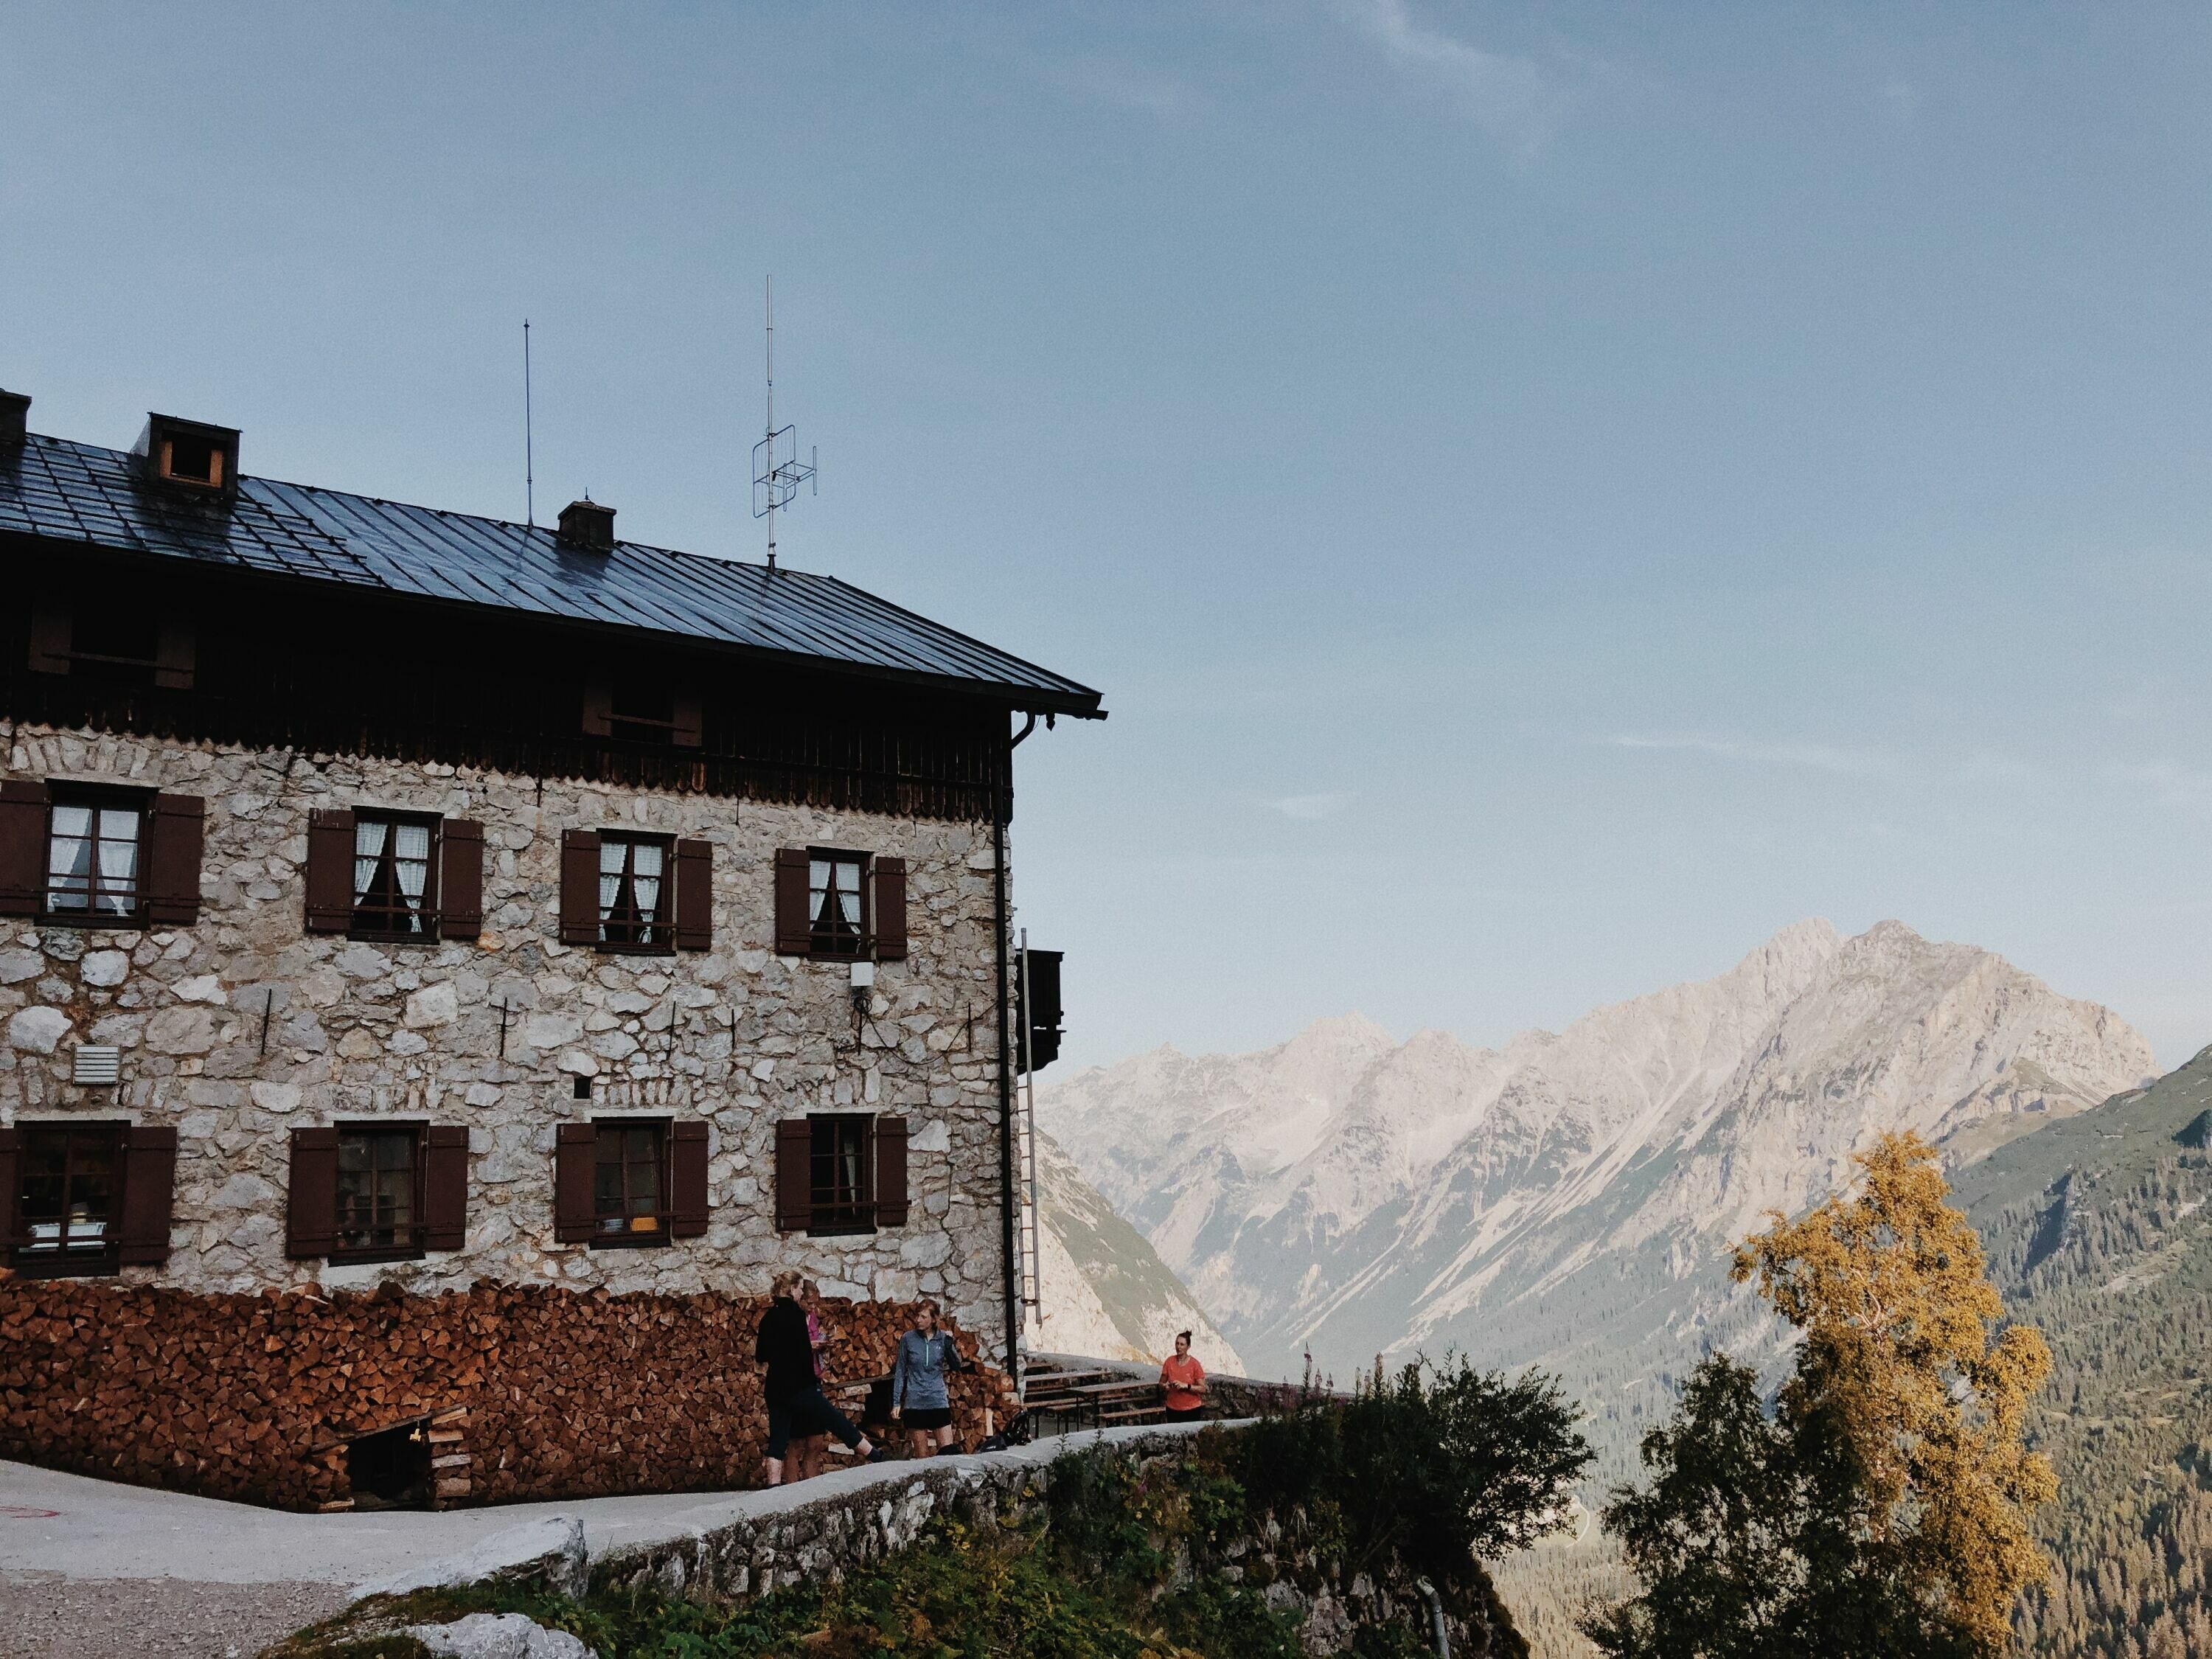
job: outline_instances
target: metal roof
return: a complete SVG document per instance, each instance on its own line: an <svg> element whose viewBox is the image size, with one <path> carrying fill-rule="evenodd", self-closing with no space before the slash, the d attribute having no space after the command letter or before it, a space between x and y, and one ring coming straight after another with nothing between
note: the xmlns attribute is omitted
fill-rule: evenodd
<svg viewBox="0 0 2212 1659"><path fill-rule="evenodd" d="M1099 693L828 576L619 542L609 551L586 551L562 542L553 531L243 475L228 507L196 502L144 483L134 457L123 452L32 434L13 465L0 457L0 531L593 624L616 626L876 675L937 682L951 689L990 695L1021 709L1102 717Z"/></svg>

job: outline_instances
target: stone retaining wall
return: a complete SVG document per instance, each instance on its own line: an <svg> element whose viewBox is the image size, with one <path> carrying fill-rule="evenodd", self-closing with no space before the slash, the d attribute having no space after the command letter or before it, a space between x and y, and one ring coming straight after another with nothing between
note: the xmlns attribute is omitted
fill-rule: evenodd
<svg viewBox="0 0 2212 1659"><path fill-rule="evenodd" d="M389 1285L374 1293L213 1295L88 1280L28 1280L0 1273L0 1456L130 1482L307 1510L349 1500L343 1438L427 1417L441 1503L491 1503L646 1492L731 1490L758 1485L766 1425L752 1338L766 1299L705 1292L688 1297L489 1286L422 1297ZM887 1371L912 1304L831 1301L825 1309L832 1378L858 1379ZM980 1440L986 1406L1004 1423L1012 1394L1003 1376L987 1369L953 1378L957 1425L964 1441ZM963 1353L975 1358L975 1338L955 1330Z"/></svg>
<svg viewBox="0 0 2212 1659"><path fill-rule="evenodd" d="M591 1564L595 1588L656 1584L671 1593L711 1600L737 1600L809 1583L833 1581L921 1540L933 1522L947 1518L976 1528L1015 1526L1045 1519L1056 1483L1085 1478L1082 1459L1097 1457L1135 1462L1139 1468L1192 1455L1200 1432L1234 1432L1233 1424L1115 1430L1051 1439L1001 1453L854 1470L784 1492L740 1500L748 1512L686 1537L611 1549ZM1176 1541L1175 1580L1206 1573L1259 1588L1270 1607L1297 1616L1304 1646L1317 1656L1345 1651L1361 1628L1400 1626L1429 1645L1429 1606L1411 1571L1395 1559L1352 1571L1314 1546L1302 1515L1261 1516L1251 1536L1229 1542L1218 1559L1194 1554L1188 1540ZM1437 1591L1455 1659L1526 1659L1528 1650L1480 1567L1472 1562L1465 1584Z"/></svg>

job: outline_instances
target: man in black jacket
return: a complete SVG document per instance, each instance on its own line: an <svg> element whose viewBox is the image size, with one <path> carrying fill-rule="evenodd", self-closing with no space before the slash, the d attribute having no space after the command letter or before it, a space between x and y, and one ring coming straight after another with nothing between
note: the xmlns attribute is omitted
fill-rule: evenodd
<svg viewBox="0 0 2212 1659"><path fill-rule="evenodd" d="M801 1276L796 1271L780 1273L773 1282L771 1304L763 1316L757 1334L755 1358L767 1367L763 1388L769 1421L764 1477L771 1487L783 1483L785 1455L793 1437L821 1433L831 1434L864 1459L873 1449L866 1438L830 1403L821 1389L805 1312L793 1295Z"/></svg>

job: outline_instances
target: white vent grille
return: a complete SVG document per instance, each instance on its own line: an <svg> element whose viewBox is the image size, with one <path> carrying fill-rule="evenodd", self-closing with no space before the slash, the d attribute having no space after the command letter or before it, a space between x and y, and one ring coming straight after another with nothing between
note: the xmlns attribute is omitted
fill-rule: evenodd
<svg viewBox="0 0 2212 1659"><path fill-rule="evenodd" d="M72 1081L80 1085L106 1085L117 1084L119 1077L119 1051L117 1047L107 1045L79 1045L74 1051Z"/></svg>

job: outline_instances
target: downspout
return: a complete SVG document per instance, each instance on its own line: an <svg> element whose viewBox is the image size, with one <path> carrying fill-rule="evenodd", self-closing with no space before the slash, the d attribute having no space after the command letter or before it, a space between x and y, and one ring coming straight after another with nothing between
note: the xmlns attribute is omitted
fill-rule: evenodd
<svg viewBox="0 0 2212 1659"><path fill-rule="evenodd" d="M1437 1659L1450 1659L1450 1647L1444 1612L1440 1596L1431 1582L1425 1576L1415 1579L1416 1588L1426 1603L1431 1620L1431 1644Z"/></svg>
<svg viewBox="0 0 2212 1659"><path fill-rule="evenodd" d="M1000 1153L1003 1279L1005 1299L1005 1346L1006 1373L1019 1396L1023 1385L1019 1364L1020 1306L1016 1259L1017 1218L1015 1194L1014 1114L1011 1033L1008 888L1006 865L1006 830L1011 816L1012 751L1033 732L1038 717L1032 712L1008 744L994 814L994 868Z"/></svg>

